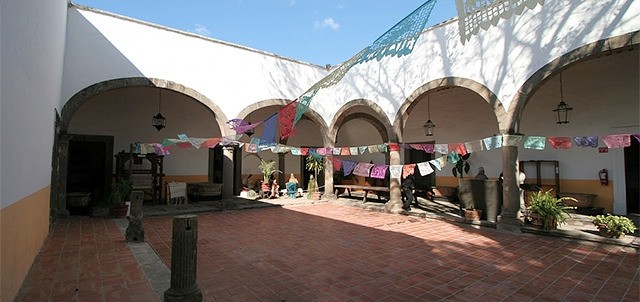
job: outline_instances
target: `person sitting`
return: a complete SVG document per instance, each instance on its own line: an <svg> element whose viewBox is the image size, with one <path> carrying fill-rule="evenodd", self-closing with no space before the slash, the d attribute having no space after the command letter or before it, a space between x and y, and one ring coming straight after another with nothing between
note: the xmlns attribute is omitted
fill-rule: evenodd
<svg viewBox="0 0 640 302"><path fill-rule="evenodd" d="M298 181L295 177L293 173L291 173L290 176L289 180L286 184L286 190L287 196L291 198L295 198L296 196L297 191L298 187Z"/></svg>
<svg viewBox="0 0 640 302"><path fill-rule="evenodd" d="M479 167L478 169L478 173L474 178L474 180L488 180L488 178L485 174L485 171L483 167Z"/></svg>
<svg viewBox="0 0 640 302"><path fill-rule="evenodd" d="M279 186L277 182L277 179L273 179L272 184L271 182L271 187L270 194L268 198L278 198L279 196Z"/></svg>

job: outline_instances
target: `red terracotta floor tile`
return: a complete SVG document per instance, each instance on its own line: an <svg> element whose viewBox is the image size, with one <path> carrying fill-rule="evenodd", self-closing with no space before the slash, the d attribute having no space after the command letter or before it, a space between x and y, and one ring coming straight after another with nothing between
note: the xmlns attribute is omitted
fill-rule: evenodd
<svg viewBox="0 0 640 302"><path fill-rule="evenodd" d="M614 246L591 244L525 234L517 235L438 220L383 213L328 203L320 204L198 214L198 284L206 301L427 301L443 299L451 301L486 300L525 301L563 300L570 301L601 300L638 301L639 257L637 250ZM22 288L17 301L161 301L162 297L155 294L124 240L124 237L113 220L94 218L70 218L56 223ZM156 217L144 219L146 240L168 267L171 262L172 217Z"/></svg>

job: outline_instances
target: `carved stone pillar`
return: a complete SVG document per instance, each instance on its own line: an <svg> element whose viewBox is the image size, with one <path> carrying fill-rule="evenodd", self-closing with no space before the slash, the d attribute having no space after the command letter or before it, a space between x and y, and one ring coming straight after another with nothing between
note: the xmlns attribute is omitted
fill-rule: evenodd
<svg viewBox="0 0 640 302"><path fill-rule="evenodd" d="M332 161L330 159L331 155L326 155L324 162L324 189L323 200L333 200L337 199L337 195L334 192L333 182L333 178L334 170Z"/></svg>
<svg viewBox="0 0 640 302"><path fill-rule="evenodd" d="M520 210L521 190L518 181L518 146L510 146L502 145L503 181L503 204L501 213L498 217L497 222L497 229L503 231L518 233L521 233L521 227L523 224L523 220L520 214ZM507 135L504 135L504 139L507 140Z"/></svg>
<svg viewBox="0 0 640 302"><path fill-rule="evenodd" d="M134 243L139 243L144 242L144 230L142 222L143 211L142 213L143 203L144 191L133 191L130 196L131 196L130 207L130 214L128 218L129 224L127 228L125 233L127 242Z"/></svg>
<svg viewBox="0 0 640 302"><path fill-rule="evenodd" d="M285 159L285 153L278 153L278 170L282 172L277 175L278 181L279 186L280 184L280 189L285 189L287 180L285 180L285 176L289 175L286 170Z"/></svg>
<svg viewBox="0 0 640 302"><path fill-rule="evenodd" d="M67 182L68 168L69 146L70 135L61 135L57 148L58 148L58 175L57 179L58 183L57 206L57 216L61 218L67 218L70 214L66 207L66 200Z"/></svg>
<svg viewBox="0 0 640 302"><path fill-rule="evenodd" d="M228 146L223 146L223 176L222 199L232 199L234 194L234 158L235 146L230 145Z"/></svg>
<svg viewBox="0 0 640 302"><path fill-rule="evenodd" d="M402 198L400 184L399 180L395 178L390 178L390 182L389 186L390 190L390 196L389 200L385 205L386 210L393 213L398 213L402 212L402 205L403 207ZM401 165L400 150L389 150L389 165Z"/></svg>
<svg viewBox="0 0 640 302"><path fill-rule="evenodd" d="M171 277L170 288L164 294L164 301L202 301L202 294L196 282L197 272L197 215L181 215L174 217L173 222L172 248L171 271Z"/></svg>

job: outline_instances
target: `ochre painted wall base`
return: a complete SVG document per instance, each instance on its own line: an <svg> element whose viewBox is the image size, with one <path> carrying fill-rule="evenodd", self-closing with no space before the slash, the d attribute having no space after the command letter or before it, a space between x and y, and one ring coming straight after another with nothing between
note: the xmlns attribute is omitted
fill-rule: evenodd
<svg viewBox="0 0 640 302"><path fill-rule="evenodd" d="M613 193L613 183L611 180L607 186L602 186L598 180L583 180L561 179L560 182L561 193L575 193L596 194L597 196L592 207L598 207L603 208L605 213L611 213L613 209L614 198ZM445 186L458 187L458 178L447 176L438 176L435 183L439 186ZM541 183L552 183L556 180L548 179L543 179Z"/></svg>
<svg viewBox="0 0 640 302"><path fill-rule="evenodd" d="M17 295L22 284L49 233L50 187L46 187L30 195L15 203L0 210L0 301L13 301Z"/></svg>

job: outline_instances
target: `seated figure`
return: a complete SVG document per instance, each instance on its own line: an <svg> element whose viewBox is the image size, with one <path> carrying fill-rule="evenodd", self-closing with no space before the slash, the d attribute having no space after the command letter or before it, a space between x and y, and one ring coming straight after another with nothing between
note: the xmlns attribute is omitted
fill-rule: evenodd
<svg viewBox="0 0 640 302"><path fill-rule="evenodd" d="M268 198L278 198L279 196L279 186L277 182L277 179L274 179L272 182L271 187L270 194Z"/></svg>
<svg viewBox="0 0 640 302"><path fill-rule="evenodd" d="M488 178L485 173L484 167L479 167L478 169L478 173L474 178L474 180L488 180Z"/></svg>
<svg viewBox="0 0 640 302"><path fill-rule="evenodd" d="M298 183L296 182L291 182L291 181L286 183L286 188L287 196L291 198L295 198L297 194L298 188Z"/></svg>

